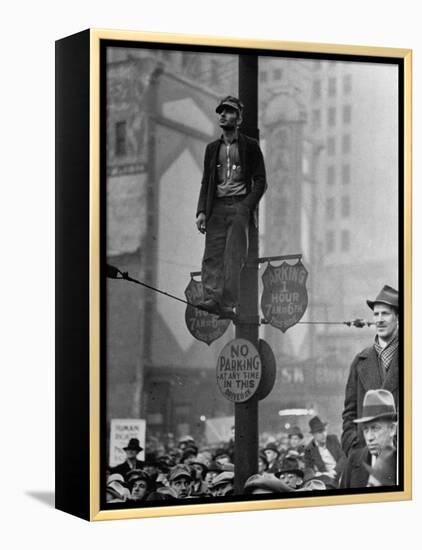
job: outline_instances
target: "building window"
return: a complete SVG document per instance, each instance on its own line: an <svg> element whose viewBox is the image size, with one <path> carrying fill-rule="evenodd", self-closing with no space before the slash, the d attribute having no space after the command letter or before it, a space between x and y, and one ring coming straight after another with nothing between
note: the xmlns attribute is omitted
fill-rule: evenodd
<svg viewBox="0 0 422 550"><path fill-rule="evenodd" d="M314 80L313 82L312 95L313 99L319 99L321 96L321 80Z"/></svg>
<svg viewBox="0 0 422 550"><path fill-rule="evenodd" d="M335 146L336 144L335 137L332 136L327 139L327 153L330 157L331 156L335 155L335 151L336 147Z"/></svg>
<svg viewBox="0 0 422 550"><path fill-rule="evenodd" d="M331 76L328 80L328 96L331 97L335 97L336 93L336 78L332 77Z"/></svg>
<svg viewBox="0 0 422 550"><path fill-rule="evenodd" d="M343 108L343 123L345 124L349 124L351 121L351 106L349 105L344 105Z"/></svg>
<svg viewBox="0 0 422 550"><path fill-rule="evenodd" d="M120 121L115 123L115 156L122 156L126 155L126 121Z"/></svg>
<svg viewBox="0 0 422 550"><path fill-rule="evenodd" d="M210 74L210 81L212 85L218 87L220 84L220 78L219 65L217 60L213 59L212 61L211 59Z"/></svg>
<svg viewBox="0 0 422 550"><path fill-rule="evenodd" d="M281 80L282 76L282 70L283 69L277 68L273 70L273 80Z"/></svg>
<svg viewBox="0 0 422 550"><path fill-rule="evenodd" d="M343 230L341 233L341 250L344 252L346 252L350 250L350 232L347 230Z"/></svg>
<svg viewBox="0 0 422 550"><path fill-rule="evenodd" d="M317 109L316 109L312 111L312 126L313 130L319 129L321 126L321 111Z"/></svg>
<svg viewBox="0 0 422 550"><path fill-rule="evenodd" d="M348 164L344 164L342 167L342 183L347 185L348 184L350 183L350 174L351 176L350 165Z"/></svg>
<svg viewBox="0 0 422 550"><path fill-rule="evenodd" d="M268 79L268 75L266 71L261 71L260 74L260 80L262 83L266 83Z"/></svg>
<svg viewBox="0 0 422 550"><path fill-rule="evenodd" d="M350 216L351 205L350 201L350 197L346 195L342 197L341 206L341 213L342 217L347 218Z"/></svg>
<svg viewBox="0 0 422 550"><path fill-rule="evenodd" d="M352 78L350 74L347 74L343 76L343 92L344 94L348 94L351 92L352 88Z"/></svg>
<svg viewBox="0 0 422 550"><path fill-rule="evenodd" d="M335 247L334 231L327 231L326 234L326 252L329 253L333 252Z"/></svg>
<svg viewBox="0 0 422 550"><path fill-rule="evenodd" d="M328 110L328 117L327 115L328 125L330 126L334 126L336 123L336 111L335 107L330 107Z"/></svg>
<svg viewBox="0 0 422 550"><path fill-rule="evenodd" d="M349 153L351 149L351 138L350 134L344 134L342 140L342 152L345 154Z"/></svg>
<svg viewBox="0 0 422 550"><path fill-rule="evenodd" d="M334 199L335 198L331 197L327 199L326 204L326 217L328 220L328 221L332 220L335 216L335 204Z"/></svg>
<svg viewBox="0 0 422 550"><path fill-rule="evenodd" d="M335 181L335 166L333 165L329 165L327 168L327 184L330 185L334 185Z"/></svg>

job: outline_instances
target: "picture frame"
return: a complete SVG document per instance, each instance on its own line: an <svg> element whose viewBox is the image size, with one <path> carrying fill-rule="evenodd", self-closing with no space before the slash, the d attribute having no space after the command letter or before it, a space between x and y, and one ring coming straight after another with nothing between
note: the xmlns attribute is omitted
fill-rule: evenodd
<svg viewBox="0 0 422 550"><path fill-rule="evenodd" d="M283 42L90 29L56 42L56 508L85 519L100 520L402 500L411 499L411 116L411 49ZM260 431L258 409L274 391L287 404L282 383L294 394L295 386L288 376L303 380L309 416L320 417L318 403L310 407L308 398L337 402L354 356L360 351L353 337L341 360L347 363L339 377L316 361L318 339L333 343L339 336L315 332L313 325L341 324L344 331L370 330L355 304L338 285L367 279L357 278L358 262L352 259L349 240L354 232L368 273L378 282L396 269L399 295L399 358L397 476L394 486L320 489L270 494L243 494L240 488L256 472ZM185 292L180 273L194 281L200 273L185 263L181 272L158 267L165 263L175 266L197 252L189 233L194 232L195 211L190 221L170 185L171 178L190 175L182 185L183 197L199 191L199 183L191 176L202 172L198 159L215 133L212 115L224 97L238 94L245 105L243 127L246 134L258 139L258 124L266 126L264 158L268 167L268 193L282 180L287 187L289 178L301 189L308 186L302 195L272 195L259 217L266 230L251 233L248 266L252 273L238 318L199 326L197 311L193 288ZM235 460L234 495L211 495L186 500L110 503L106 497L106 478L113 442L139 440L150 430L162 434L175 425L181 435L189 422L195 392L205 400L200 383L194 385L195 369L182 369L192 349L184 347L187 337L201 342L195 365L205 387L223 412L222 395L228 387L236 432L234 439L239 458ZM295 260L299 267L295 277L310 285L298 316L289 314L289 321L271 306L272 286L265 285L265 273L258 279L258 264L267 264L267 279L277 279L277 269ZM377 203L383 177L393 191L381 200L390 204L391 235L396 247L380 240L384 256L377 266L370 264L383 223L377 225L368 245L363 232L373 226L362 217L349 214L358 194ZM234 339L219 340L230 325L242 355L257 353L260 377L251 396L238 392L222 371L225 349ZM342 275L335 275L336 262L320 262L315 234L324 233L322 254L331 255L329 222L337 203L347 222L341 221ZM281 370L286 347L275 345L299 323L308 324L301 341L309 342L306 360L290 359L291 369ZM163 393L161 381L179 380L189 394L167 410L165 422L160 408L142 404L147 395L159 401ZM335 274L326 288L342 297L344 318L331 318L314 296L325 296L313 273ZM365 69L357 83L372 82L373 90L364 85L349 109L339 103L340 87L349 86L342 65ZM330 128L349 124L357 104L364 105L355 124L365 125L364 113L375 140L372 161L366 153L371 141L362 129L349 132L357 150L350 152L350 139ZM302 215L303 208L319 201L319 189L333 188L331 165L341 172L342 186L355 184L358 191L324 195L324 203ZM346 154L372 173L364 182L351 178L343 161ZM213 74L231 82L213 90L203 79ZM280 86L265 85L262 68L264 61ZM278 207L290 197L292 202L277 230ZM373 299L380 288L368 284L368 295L359 296L360 302ZM216 429L206 414L199 416L200 429ZM320 379L332 394L311 394ZM295 114L281 120L289 132L283 133L278 125L281 111ZM146 385L147 368L162 371ZM179 210L172 231L163 224ZM126 187L125 197L117 196L115 183ZM318 93L317 80L324 89L323 98L306 96ZM389 160L380 149L382 145L395 152ZM148 297L158 292L165 300L158 304ZM279 421L291 407L280 404ZM274 152L275 146L293 154L289 157ZM142 197L132 193L141 179ZM144 240L142 255L133 235ZM381 118L389 118L389 125L375 127ZM331 414L328 404L319 407L326 417ZM217 358L217 381L210 365ZM387 75L375 76L378 68L385 68ZM174 159L164 158L174 146ZM199 368L207 350L206 368ZM161 256L175 250L178 257ZM167 79L161 90L158 83L162 77ZM178 350L178 361L168 359ZM258 243L266 254L258 256ZM259 101L265 95L265 112ZM124 413L138 409L138 415ZM179 302L187 303L186 313Z"/></svg>

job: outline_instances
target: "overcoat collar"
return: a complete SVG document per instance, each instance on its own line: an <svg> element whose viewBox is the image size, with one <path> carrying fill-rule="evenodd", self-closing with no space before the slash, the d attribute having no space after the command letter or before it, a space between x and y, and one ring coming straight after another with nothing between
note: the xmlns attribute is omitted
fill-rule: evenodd
<svg viewBox="0 0 422 550"><path fill-rule="evenodd" d="M385 378L383 382L379 369L378 357L374 345L362 351L359 355L358 375L366 391L372 389L382 388L392 392L398 387L398 351L393 357Z"/></svg>

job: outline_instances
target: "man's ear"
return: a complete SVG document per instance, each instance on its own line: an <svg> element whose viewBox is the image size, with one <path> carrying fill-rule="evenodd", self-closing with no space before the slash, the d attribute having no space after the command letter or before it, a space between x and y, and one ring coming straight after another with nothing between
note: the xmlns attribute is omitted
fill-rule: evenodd
<svg viewBox="0 0 422 550"><path fill-rule="evenodd" d="M240 115L239 113L236 124L238 128L241 124L242 124L243 120L241 113Z"/></svg>

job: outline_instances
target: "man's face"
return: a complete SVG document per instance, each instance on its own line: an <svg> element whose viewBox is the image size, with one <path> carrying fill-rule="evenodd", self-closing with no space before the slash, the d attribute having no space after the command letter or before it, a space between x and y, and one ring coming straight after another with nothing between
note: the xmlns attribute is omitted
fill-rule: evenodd
<svg viewBox="0 0 422 550"><path fill-rule="evenodd" d="M269 463L273 462L277 457L277 453L273 450L271 449L267 449L266 451L265 449L265 454Z"/></svg>
<svg viewBox="0 0 422 550"><path fill-rule="evenodd" d="M156 466L147 464L141 469L146 473L152 478L153 478L157 475L158 471L158 469Z"/></svg>
<svg viewBox="0 0 422 550"><path fill-rule="evenodd" d="M376 325L376 331L378 336L383 340L389 340L393 335L397 327L398 321L398 317L394 309L388 305L384 304L376 303L374 306L373 315L374 321Z"/></svg>
<svg viewBox="0 0 422 550"><path fill-rule="evenodd" d="M131 449L125 450L127 458L132 460L135 459L138 453L138 451Z"/></svg>
<svg viewBox="0 0 422 550"><path fill-rule="evenodd" d="M224 496L231 492L233 489L233 484L230 480L226 483L222 483L218 485L215 489L215 491L214 495L217 496Z"/></svg>
<svg viewBox="0 0 422 550"><path fill-rule="evenodd" d="M370 453L377 456L381 453L382 450L389 446L393 446L394 438L396 431L396 425L394 422L386 420L376 420L363 424L363 433L367 447Z"/></svg>
<svg viewBox="0 0 422 550"><path fill-rule="evenodd" d="M189 496L191 488L191 481L189 478L185 477L180 477L178 478L177 478L171 482L171 486L175 492L178 499L179 498L186 498Z"/></svg>
<svg viewBox="0 0 422 550"><path fill-rule="evenodd" d="M322 430L313 433L313 437L317 444L324 445L326 444L327 436L327 430Z"/></svg>
<svg viewBox="0 0 422 550"><path fill-rule="evenodd" d="M301 479L295 473L289 472L284 472L280 474L279 479L285 483L285 484L291 488L296 489L297 487L300 483Z"/></svg>
<svg viewBox="0 0 422 550"><path fill-rule="evenodd" d="M225 105L219 114L218 113L219 119L219 125L222 129L229 130L233 130L237 128L240 119L238 111L233 108L226 106Z"/></svg>
<svg viewBox="0 0 422 550"><path fill-rule="evenodd" d="M192 467L195 472L196 476L197 481L198 480L202 479L203 473L203 467L199 464L193 464Z"/></svg>
<svg viewBox="0 0 422 550"><path fill-rule="evenodd" d="M133 500L142 500L144 497L147 491L147 484L145 480L135 480L133 484L131 494Z"/></svg>
<svg viewBox="0 0 422 550"><path fill-rule="evenodd" d="M282 449L286 450L288 448L289 444L289 438L287 434L283 434L280 438L280 443L279 447Z"/></svg>
<svg viewBox="0 0 422 550"><path fill-rule="evenodd" d="M261 474L266 470L266 464L262 458L259 458L258 461L258 473Z"/></svg>
<svg viewBox="0 0 422 550"><path fill-rule="evenodd" d="M294 449L295 449L300 445L301 441L300 437L297 435L291 435L290 438L290 447Z"/></svg>
<svg viewBox="0 0 422 550"><path fill-rule="evenodd" d="M208 471L205 477L205 480L207 484L211 485L212 483L212 482L217 475L217 472L213 471Z"/></svg>

